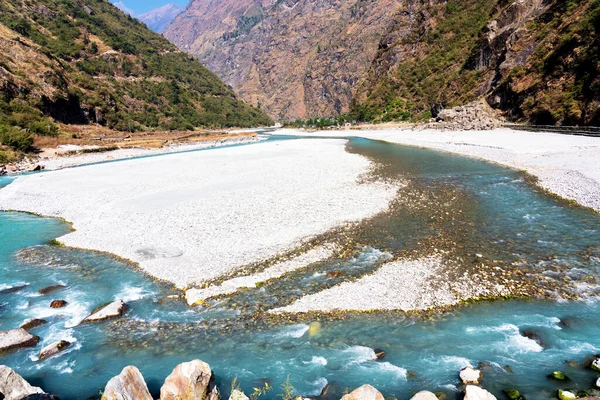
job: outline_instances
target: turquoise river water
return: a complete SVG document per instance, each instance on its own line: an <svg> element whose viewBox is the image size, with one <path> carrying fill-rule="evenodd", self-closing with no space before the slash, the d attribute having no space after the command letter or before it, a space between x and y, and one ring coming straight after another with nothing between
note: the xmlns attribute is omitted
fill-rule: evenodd
<svg viewBox="0 0 600 400"><path fill-rule="evenodd" d="M170 287L152 280L113 256L50 245L51 240L69 232L70 226L59 220L15 212L0 213L0 330L16 328L27 318L45 318L49 323L31 331L42 338L37 346L0 355L0 363L8 365L34 384L67 400L95 398L108 380L128 365L136 365L142 372L155 398L163 381L177 364L197 357L211 364L224 396L228 396L231 381L236 377L247 392L267 381L276 389L263 398L275 398L287 376L298 394L315 398L327 387L321 398L338 399L347 390L369 382L390 398L407 399L421 389L443 392L451 399L459 396L458 370L467 364L480 365L486 375L482 385L502 400L504 388L518 388L527 399L553 399L557 389L589 390L598 376L581 365L585 358L600 352L600 299L597 281L600 276L600 216L588 210L570 206L539 191L518 172L484 162L448 154L361 139L351 138L348 149L377 161L380 177L409 176L411 193L435 193L438 200L450 192L461 212L459 220L470 222L454 231L443 225L430 225L431 214L398 205L393 212L378 216L355 233L360 246L353 257L319 263L269 285L213 303L211 307L190 310L182 300L164 301L169 295L178 294ZM565 293L555 293L555 299L484 301L465 305L426 319L395 313L359 315L320 320L320 329L309 329L310 320L266 323L257 318L256 309L285 305L302 294L315 292L340 281L325 278L326 272L336 269L347 271L346 278L367 273L392 256L419 247L417 241L444 233L467 254L481 253L508 266L528 265L526 273L550 294L554 282L569 288ZM77 325L93 308L118 297L131 306L122 320L91 325ZM65 352L43 361L36 361L41 346L63 339L73 343ZM566 383L551 382L545 375L560 369L572 379ZM48 295L38 295L38 289L59 283L68 287ZM66 299L68 307L52 310L48 305L55 298ZM385 349L385 359L375 360L373 348ZM522 335L524 330L533 330L540 339L536 341ZM0 177L0 187L10 184L10 178ZM575 294L580 300L565 300ZM269 140L283 140L272 135Z"/></svg>

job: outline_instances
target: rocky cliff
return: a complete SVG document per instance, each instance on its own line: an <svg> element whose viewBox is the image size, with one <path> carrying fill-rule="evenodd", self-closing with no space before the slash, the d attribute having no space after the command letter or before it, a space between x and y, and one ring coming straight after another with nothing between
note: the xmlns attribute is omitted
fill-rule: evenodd
<svg viewBox="0 0 600 400"><path fill-rule="evenodd" d="M443 102L450 106L468 102L484 95L492 105L505 111L509 118L540 123L591 124L598 120L598 25L599 1L584 0L220 0L193 0L187 10L176 18L164 35L182 49L195 55L245 99L266 109L271 115L283 120L328 115L351 111L354 118L369 120L392 120L427 117L430 103Z"/></svg>
<svg viewBox="0 0 600 400"><path fill-rule="evenodd" d="M145 23L149 28L158 33L162 33L175 17L181 13L184 9L183 7L173 4L168 4L161 7L150 11L135 17L140 21Z"/></svg>

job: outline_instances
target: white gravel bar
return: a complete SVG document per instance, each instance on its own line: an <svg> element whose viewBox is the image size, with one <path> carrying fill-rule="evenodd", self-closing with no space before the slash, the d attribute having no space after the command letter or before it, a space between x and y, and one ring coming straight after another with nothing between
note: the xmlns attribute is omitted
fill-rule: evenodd
<svg viewBox="0 0 600 400"><path fill-rule="evenodd" d="M280 262L258 273L250 275L236 277L225 281L218 285L212 285L206 288L194 288L188 289L185 293L185 297L188 305L192 306L197 304L202 301L215 296L234 293L242 288L255 288L257 283L266 281L270 279L277 278L285 274L319 261L324 260L330 257L334 254L334 245L331 244L319 246L289 260Z"/></svg>
<svg viewBox="0 0 600 400"><path fill-rule="evenodd" d="M345 282L317 293L305 296L287 306L268 311L275 314L321 311L329 312L340 311L400 310L402 311L421 310L457 304L463 299L476 297L490 294L501 295L507 293L502 285L497 285L491 290L480 285L473 285L468 276L453 280L439 279L443 275L444 269L441 256L436 255L415 260L400 260L386 263L373 273L353 282Z"/></svg>
<svg viewBox="0 0 600 400"><path fill-rule="evenodd" d="M310 132L299 130L279 130L277 134L309 135L314 136L355 136L401 144L446 151L494 162L517 169L526 171L539 178L539 183L541 187L564 198L573 200L584 206L600 211L600 138L579 136L544 132L530 132L507 129L500 129L488 131L459 131L392 129L379 130L350 130Z"/></svg>
<svg viewBox="0 0 600 400"><path fill-rule="evenodd" d="M75 231L58 240L69 246L109 252L139 263L140 267L152 276L169 281L181 288L220 276L241 266L267 259L298 246L309 238L342 224L367 218L387 208L397 190L393 186L381 183L363 183L360 178L373 166L366 158L345 151L346 140L334 139L301 140L259 143L251 145L85 166L20 177L0 192L0 209L25 211L63 218L73 223Z"/></svg>

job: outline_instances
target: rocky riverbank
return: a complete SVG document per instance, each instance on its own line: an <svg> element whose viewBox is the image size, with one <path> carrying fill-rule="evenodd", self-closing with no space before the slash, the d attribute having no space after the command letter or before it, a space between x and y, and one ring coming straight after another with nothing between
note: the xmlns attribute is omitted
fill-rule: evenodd
<svg viewBox="0 0 600 400"><path fill-rule="evenodd" d="M227 396L221 392L215 383L215 374L208 363L196 359L176 366L160 388L160 400L218 400ZM112 377L101 392L101 400L154 400L142 374L137 367L131 365L124 368L119 375ZM41 388L32 386L16 372L7 366L0 364L0 394L4 400L60 400L56 396L44 392ZM600 400L600 356L596 355L584 361L586 367L599 373L593 387L585 391L568 389L572 384L567 376L558 370L548 374L548 379L564 384L564 389L557 389L556 398L560 400ZM469 365L458 371L457 378L461 385L462 396L463 400L494 400L498 398L483 387L482 383L485 379L483 369L487 365L483 362L479 370ZM275 389L266 382L260 387L255 387L249 398L240 388L237 381L233 381L228 400L255 400L264 396L276 395L284 400L310 400L295 391L287 379L280 389ZM374 387L367 383L342 396L340 400L384 400L386 397ZM446 400L446 394L423 390L414 394L409 400ZM513 400L525 400L524 396L516 388L507 388L503 390L505 398ZM380 349L374 362L385 357L385 351ZM327 395L328 387L325 387L319 398L333 398Z"/></svg>

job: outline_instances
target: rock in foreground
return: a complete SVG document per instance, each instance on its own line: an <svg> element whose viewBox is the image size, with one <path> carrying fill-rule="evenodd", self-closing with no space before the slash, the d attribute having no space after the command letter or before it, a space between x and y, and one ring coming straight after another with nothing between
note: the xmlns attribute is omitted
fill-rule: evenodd
<svg viewBox="0 0 600 400"><path fill-rule="evenodd" d="M8 350L25 347L34 346L38 343L40 337L29 334L25 329L17 329L5 331L0 331L0 352L8 351Z"/></svg>
<svg viewBox="0 0 600 400"><path fill-rule="evenodd" d="M153 400L149 392L143 377L139 370L133 366L126 366L119 375L112 378L107 384L105 388L101 400Z"/></svg>
<svg viewBox="0 0 600 400"><path fill-rule="evenodd" d="M201 360L193 360L193 361L180 364L173 371L166 379L161 389L160 394L161 400L193 400L197 399L212 400L217 400L220 398L219 391L214 382L214 375L209 365Z"/></svg>
<svg viewBox="0 0 600 400"><path fill-rule="evenodd" d="M384 400L383 395L376 389L370 385L363 385L352 392L342 397L342 400Z"/></svg>
<svg viewBox="0 0 600 400"><path fill-rule="evenodd" d="M477 386L471 385L467 385L466 388L464 400L497 400L496 397L489 392Z"/></svg>
<svg viewBox="0 0 600 400"><path fill-rule="evenodd" d="M438 400L437 396L433 393L428 391L422 391L417 393L410 399L413 400Z"/></svg>
<svg viewBox="0 0 600 400"><path fill-rule="evenodd" d="M118 317L122 316L127 309L127 305L123 301L119 299L105 306L94 312L83 320L82 323L99 322Z"/></svg>
<svg viewBox="0 0 600 400"><path fill-rule="evenodd" d="M34 394L44 394L43 390L38 387L33 387L12 369L4 365L0 365L0 398L7 400L20 400Z"/></svg>
<svg viewBox="0 0 600 400"><path fill-rule="evenodd" d="M229 400L249 400L249 398L241 391L236 389L234 390L233 390L229 398Z"/></svg>

